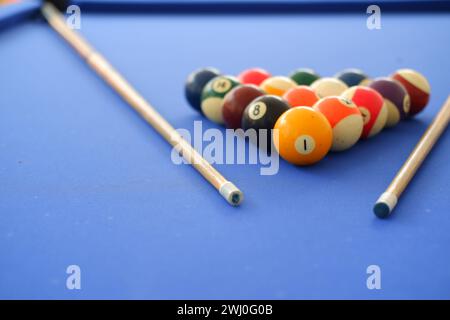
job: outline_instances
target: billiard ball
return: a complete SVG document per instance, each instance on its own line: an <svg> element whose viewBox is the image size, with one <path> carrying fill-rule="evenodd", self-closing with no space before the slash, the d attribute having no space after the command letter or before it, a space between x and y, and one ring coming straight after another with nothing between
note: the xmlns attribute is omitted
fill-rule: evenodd
<svg viewBox="0 0 450 320"><path fill-rule="evenodd" d="M273 139L275 147L280 156L287 161L293 164L300 165L311 165L321 160L329 151L332 145L333 137L332 129L328 121L323 114L309 107L295 107L282 114L275 125L273 133Z"/></svg>
<svg viewBox="0 0 450 320"><path fill-rule="evenodd" d="M410 108L410 98L405 88L397 81L390 78L378 78L369 84L369 87L379 92L383 97L388 110L388 115L385 127L392 127L396 125L402 119L406 118L409 112Z"/></svg>
<svg viewBox="0 0 450 320"><path fill-rule="evenodd" d="M363 86L353 86L345 91L341 96L352 101L359 109L363 117L364 123L362 138L366 138L371 137L379 133L384 127L387 121L388 111L383 98L376 90Z"/></svg>
<svg viewBox="0 0 450 320"><path fill-rule="evenodd" d="M193 71L188 77L185 84L185 96L187 100L191 107L192 107L196 110L201 112L201 97L204 86L213 78L220 75L220 71L214 68L203 68Z"/></svg>
<svg viewBox="0 0 450 320"><path fill-rule="evenodd" d="M322 78L317 80L311 84L311 88L315 91L319 98L322 98L330 96L338 96L341 94L348 88L346 84L340 80L335 78L325 77L327 78Z"/></svg>
<svg viewBox="0 0 450 320"><path fill-rule="evenodd" d="M253 84L258 86L266 79L271 77L271 74L267 71L261 68L252 68L242 71L237 77L242 84Z"/></svg>
<svg viewBox="0 0 450 320"><path fill-rule="evenodd" d="M283 99L292 107L303 106L307 106L312 107L319 99L319 98L313 89L308 86L304 85L300 85L290 89L283 95Z"/></svg>
<svg viewBox="0 0 450 320"><path fill-rule="evenodd" d="M362 71L358 69L352 68L350 69L346 69L336 74L334 77L342 81L349 87L356 86L360 85L361 86L367 85L370 81L367 75Z"/></svg>
<svg viewBox="0 0 450 320"><path fill-rule="evenodd" d="M202 93L202 97L201 108L204 115L209 119L219 124L223 124L223 118L222 114L223 102L225 95L238 85L239 83L238 79L232 76L217 76L209 81L204 88Z"/></svg>
<svg viewBox="0 0 450 320"><path fill-rule="evenodd" d="M222 114L224 122L227 128L237 129L241 127L242 117L243 113L245 109L252 101L258 97L263 95L264 93L260 88L254 85L249 84L245 84L236 87L231 90L225 97L223 103Z"/></svg>
<svg viewBox="0 0 450 320"><path fill-rule="evenodd" d="M258 136L257 144L268 151L271 151L271 130L280 116L289 109L289 105L279 97L274 95L264 95L255 99L248 105L244 111L241 125L244 130L253 129L257 130ZM267 136L266 145L261 144L262 140L259 139L260 129L266 129Z"/></svg>
<svg viewBox="0 0 450 320"><path fill-rule="evenodd" d="M292 72L289 76L292 80L293 80L299 85L305 85L309 86L310 85L315 81L321 77L313 70L308 68L301 68Z"/></svg>
<svg viewBox="0 0 450 320"><path fill-rule="evenodd" d="M294 81L287 77L281 76L276 76L267 79L262 82L260 86L267 94L272 95L280 96L280 97L288 90L296 86L297 85Z"/></svg>
<svg viewBox="0 0 450 320"><path fill-rule="evenodd" d="M427 79L420 73L414 70L410 69L400 69L395 72L391 77L396 80L400 82L404 87L410 96L411 104L409 115L413 116L420 112L425 108L428 103L430 95L430 85Z"/></svg>
<svg viewBox="0 0 450 320"><path fill-rule="evenodd" d="M320 100L312 107L317 111L321 112L328 119L333 131L333 140L331 150L334 151L340 151L345 150L351 147L360 139L363 129L364 124L362 115L357 106L350 100L336 96L330 96Z"/></svg>

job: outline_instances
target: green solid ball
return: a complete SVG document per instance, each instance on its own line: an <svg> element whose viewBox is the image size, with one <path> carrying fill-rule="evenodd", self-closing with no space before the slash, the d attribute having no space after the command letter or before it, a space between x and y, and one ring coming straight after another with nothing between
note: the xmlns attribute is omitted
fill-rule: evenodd
<svg viewBox="0 0 450 320"><path fill-rule="evenodd" d="M229 92L235 87L239 85L240 83L238 79L232 76L224 75L226 76L218 76L210 80L203 89L201 103L201 109L203 113L206 117L214 122L219 124L223 124L224 122L222 114L223 104L225 95Z"/></svg>
<svg viewBox="0 0 450 320"><path fill-rule="evenodd" d="M314 70L306 68L302 68L296 70L291 73L289 77L293 80L299 85L305 85L309 86L310 85L315 81L321 77L314 71Z"/></svg>

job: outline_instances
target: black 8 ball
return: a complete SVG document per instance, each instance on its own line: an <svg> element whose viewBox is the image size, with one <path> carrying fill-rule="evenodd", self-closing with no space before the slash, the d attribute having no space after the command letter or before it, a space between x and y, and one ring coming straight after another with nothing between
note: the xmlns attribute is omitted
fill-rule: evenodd
<svg viewBox="0 0 450 320"><path fill-rule="evenodd" d="M267 150L270 151L271 141L271 129L273 129L277 120L283 113L289 109L289 105L283 100L280 97L272 95L265 95L255 99L248 105L244 111L242 121L242 127L244 130L251 129L259 130L260 129L267 129ZM262 142L258 140L258 146Z"/></svg>

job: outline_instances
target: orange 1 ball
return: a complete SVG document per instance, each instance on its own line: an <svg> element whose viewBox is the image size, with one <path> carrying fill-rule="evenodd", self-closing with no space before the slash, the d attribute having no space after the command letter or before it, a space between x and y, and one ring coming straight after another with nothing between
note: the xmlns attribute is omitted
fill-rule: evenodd
<svg viewBox="0 0 450 320"><path fill-rule="evenodd" d="M358 141L362 134L364 123L362 115L357 106L350 100L344 98L342 97L332 96L321 99L314 105L314 109L322 113L328 120L333 130L333 143L331 149L334 151L340 151L348 149Z"/></svg>
<svg viewBox="0 0 450 320"><path fill-rule="evenodd" d="M273 137L274 144L276 149L282 158L291 163L298 165L308 165L313 164L319 161L327 154L331 147L333 138L332 133L332 129L327 119L319 112L308 107L296 107L290 109L281 115L274 126Z"/></svg>
<svg viewBox="0 0 450 320"><path fill-rule="evenodd" d="M304 85L300 85L293 88L289 90L283 95L283 99L292 107L303 106L307 106L312 107L319 99L319 98L313 89L308 86Z"/></svg>

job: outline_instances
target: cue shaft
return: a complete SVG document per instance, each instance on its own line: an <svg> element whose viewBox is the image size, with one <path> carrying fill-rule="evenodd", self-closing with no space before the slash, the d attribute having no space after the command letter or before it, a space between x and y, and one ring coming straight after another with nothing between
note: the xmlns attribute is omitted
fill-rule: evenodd
<svg viewBox="0 0 450 320"><path fill-rule="evenodd" d="M167 141L193 166L200 172L207 181L211 183L230 204L235 205L239 205L243 199L243 194L233 183L227 180L208 162L149 104L124 78L121 74L112 67L104 57L100 54L79 35L67 26L63 17L51 3L45 3L40 10L51 27L67 41L97 74L106 82L132 107Z"/></svg>
<svg viewBox="0 0 450 320"><path fill-rule="evenodd" d="M436 142L444 131L448 124L450 119L450 95L434 119L425 132L416 146L387 189L380 197L375 205L374 210L375 214L380 217L383 218L389 215L396 205L399 198L424 160L427 156Z"/></svg>

